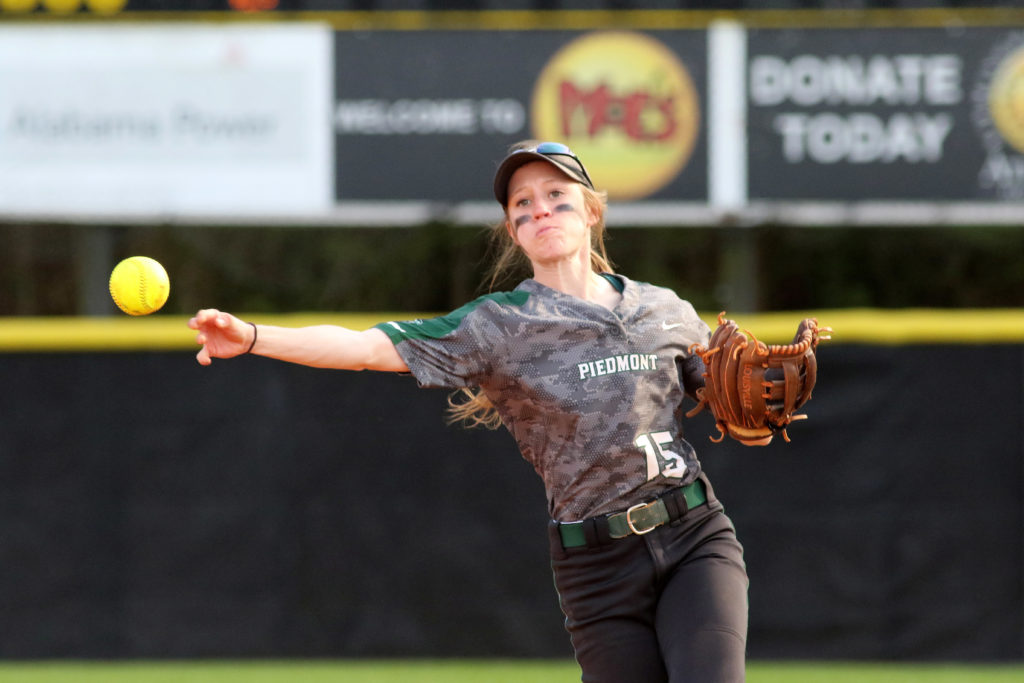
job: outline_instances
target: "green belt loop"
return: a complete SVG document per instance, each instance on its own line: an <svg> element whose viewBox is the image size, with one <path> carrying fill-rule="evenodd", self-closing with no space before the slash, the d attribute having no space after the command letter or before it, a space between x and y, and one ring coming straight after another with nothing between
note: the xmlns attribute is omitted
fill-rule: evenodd
<svg viewBox="0 0 1024 683"><path fill-rule="evenodd" d="M706 487L702 479L697 479L689 485L683 488L683 494L689 509L700 506L707 502Z"/></svg>
<svg viewBox="0 0 1024 683"><path fill-rule="evenodd" d="M587 545L582 522L570 523L559 524L559 530L562 542L564 548L581 547Z"/></svg>

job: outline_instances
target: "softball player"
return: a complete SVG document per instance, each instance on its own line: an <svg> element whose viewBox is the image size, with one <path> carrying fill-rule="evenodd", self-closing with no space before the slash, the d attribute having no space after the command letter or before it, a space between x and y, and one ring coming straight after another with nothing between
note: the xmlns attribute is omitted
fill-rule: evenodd
<svg viewBox="0 0 1024 683"><path fill-rule="evenodd" d="M550 516L549 535L554 579L583 681L626 683L666 681L712 683L744 680L747 621L747 579L740 543L682 429L683 399L703 384L703 363L687 349L708 342L710 331L690 305L668 290L611 273L603 242L605 202L578 158L564 144L527 141L514 147L496 170L494 195L505 210L505 220L494 229L507 245L496 266L500 271L517 253L529 260L534 275L511 291L487 294L443 317L428 320L390 321L362 333L331 326L295 329L256 325L215 310L202 310L188 323L198 334L200 364L249 352L319 367L410 372L422 386L464 389L471 399L454 405L454 415L480 424L504 424L545 484Z"/></svg>

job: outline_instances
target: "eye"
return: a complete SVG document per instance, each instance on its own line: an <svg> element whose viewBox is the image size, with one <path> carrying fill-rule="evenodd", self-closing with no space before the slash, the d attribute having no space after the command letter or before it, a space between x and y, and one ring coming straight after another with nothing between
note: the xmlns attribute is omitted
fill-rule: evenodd
<svg viewBox="0 0 1024 683"><path fill-rule="evenodd" d="M515 206L520 207L524 207L529 205L531 201L527 198L522 198L515 202Z"/></svg>
<svg viewBox="0 0 1024 683"><path fill-rule="evenodd" d="M559 189L553 189L549 194L549 196L553 198L557 198L562 196L566 193L563 190Z"/></svg>

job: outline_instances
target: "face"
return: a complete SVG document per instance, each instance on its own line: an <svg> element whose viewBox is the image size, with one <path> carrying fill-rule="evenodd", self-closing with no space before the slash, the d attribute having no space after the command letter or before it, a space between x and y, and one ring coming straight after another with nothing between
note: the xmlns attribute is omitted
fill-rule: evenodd
<svg viewBox="0 0 1024 683"><path fill-rule="evenodd" d="M551 164L543 161L533 161L518 168L509 181L509 202L506 208L508 229L513 239L524 251L535 267L578 258L589 264L590 228L597 218L586 208L581 185L568 177Z"/></svg>

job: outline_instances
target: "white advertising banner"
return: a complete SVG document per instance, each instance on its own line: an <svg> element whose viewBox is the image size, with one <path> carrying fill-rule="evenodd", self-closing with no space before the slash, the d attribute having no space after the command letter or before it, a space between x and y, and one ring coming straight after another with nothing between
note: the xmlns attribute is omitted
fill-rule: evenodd
<svg viewBox="0 0 1024 683"><path fill-rule="evenodd" d="M333 51L330 29L314 25L284 25L252 27L197 25L83 27L79 26L0 27L0 213L56 214L231 215L323 213L333 205L333 136L331 118Z"/></svg>

